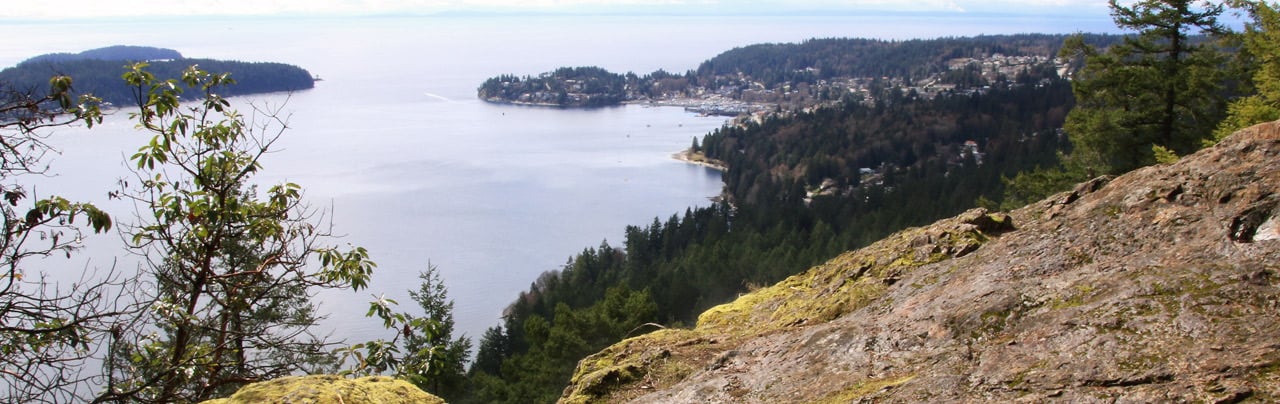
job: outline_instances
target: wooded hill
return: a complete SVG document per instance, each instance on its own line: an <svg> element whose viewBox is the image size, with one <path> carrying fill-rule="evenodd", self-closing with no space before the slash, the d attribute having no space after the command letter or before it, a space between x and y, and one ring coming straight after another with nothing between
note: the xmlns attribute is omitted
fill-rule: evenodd
<svg viewBox="0 0 1280 404"><path fill-rule="evenodd" d="M981 62L993 61L999 66L1008 57L1034 57L1048 62L1056 55L1066 35L1022 34L904 41L839 38L813 39L798 43L752 45L727 51L700 64L698 68L681 74L659 70L645 75L613 73L598 67L562 68L535 76L502 75L488 79L478 88L478 98L489 102L568 107L594 107L616 105L626 101L659 100L684 97L702 99L717 97L733 100L769 103L785 109L800 109L813 105L838 101L844 94L868 89L875 92L893 82L908 87L927 81L951 84L961 89L978 88L991 84L1000 73L988 70L983 76ZM1084 35L1084 41L1103 48L1119 41L1122 37L1111 35Z"/></svg>
<svg viewBox="0 0 1280 404"><path fill-rule="evenodd" d="M1009 56L1055 56L1062 45L1066 35L1036 34L1019 34L896 41L872 39L838 38L813 39L798 43L772 44L758 44L732 49L700 64L696 71L696 77L703 81L741 74L761 82L771 88L781 84L812 83L840 78L876 77L899 78L910 81L949 71L948 61L965 58L976 59L999 54ZM1085 41L1104 47L1120 40L1121 36L1088 34Z"/></svg>
<svg viewBox="0 0 1280 404"><path fill-rule="evenodd" d="M77 54L61 53L36 56L0 72L0 81L17 90L38 92L47 91L50 77L61 74L73 77L74 94L94 94L104 102L119 105L129 105L137 102L132 90L120 79L131 62L148 62L150 71L162 80L180 78L183 70L195 64L207 71L229 73L238 85L224 87L224 96L307 90L314 87L314 79L311 73L301 67L279 63L230 61L198 58L185 58L177 51L159 48L124 46L116 46L85 51Z"/></svg>

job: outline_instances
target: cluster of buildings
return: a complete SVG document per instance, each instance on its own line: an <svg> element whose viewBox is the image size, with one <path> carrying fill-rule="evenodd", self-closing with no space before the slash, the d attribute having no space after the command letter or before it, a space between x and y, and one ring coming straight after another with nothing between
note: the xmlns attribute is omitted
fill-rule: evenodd
<svg viewBox="0 0 1280 404"><path fill-rule="evenodd" d="M717 88L700 87L683 89L678 93L668 93L656 98L632 98L632 102L643 102L658 105L682 106L689 111L708 115L741 116L771 113L775 111L797 111L845 100L846 95L851 94L868 104L876 102L879 89L898 89L901 94L931 99L944 94L971 95L988 91L991 85L1001 81L1002 77L1012 81L1019 73L1050 63L1060 76L1065 76L1071 67L1065 60L1039 56L1014 56L994 54L984 58L957 58L946 62L947 69L952 72L969 69L980 75L982 85L968 85L949 82L945 73L912 80L900 77L851 77L817 81L813 83L784 83L772 88L743 75L716 78Z"/></svg>

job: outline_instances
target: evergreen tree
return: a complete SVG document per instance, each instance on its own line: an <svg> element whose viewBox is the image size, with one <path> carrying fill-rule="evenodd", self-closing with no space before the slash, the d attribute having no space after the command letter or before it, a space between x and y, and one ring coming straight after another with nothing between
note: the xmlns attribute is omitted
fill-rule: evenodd
<svg viewBox="0 0 1280 404"><path fill-rule="evenodd" d="M1216 19L1223 11L1223 5L1187 0L1144 0L1125 7L1116 0L1111 0L1110 5L1115 22L1120 27L1138 32L1102 53L1088 46L1078 37L1068 41L1062 50L1062 56L1071 57L1083 56L1087 62L1073 83L1077 104L1068 117L1066 127L1075 149L1071 157L1082 170L1099 174L1124 172L1154 162L1156 148L1163 148L1183 156L1198 149L1224 114L1222 65L1225 61L1221 53L1210 41L1191 37L1191 32L1215 36L1225 32Z"/></svg>
<svg viewBox="0 0 1280 404"><path fill-rule="evenodd" d="M510 343L508 342L508 338L502 327L496 326L487 329L480 340L475 360L469 370L469 375L475 375L479 373L486 373L490 375L499 375L501 371L501 363L504 358L511 355Z"/></svg>
<svg viewBox="0 0 1280 404"><path fill-rule="evenodd" d="M409 380L424 390L450 401L461 392L465 381L466 362L471 350L471 340L463 336L452 338L455 324L453 313L454 302L447 296L447 289L436 266L428 264L427 269L418 275L422 282L417 291L410 291L410 295L423 311L423 316L438 325L437 333L431 335L409 334L405 341L405 352L412 354L416 352L432 352L432 355L407 358L408 368L421 369L421 373L406 375ZM433 351L432 347L444 347Z"/></svg>
<svg viewBox="0 0 1280 404"><path fill-rule="evenodd" d="M1229 107L1228 116L1216 130L1214 138L1219 140L1240 129L1259 123L1280 119L1280 13L1276 5L1261 1L1255 2L1241 1L1239 5L1247 10L1253 18L1252 24L1247 25L1244 35L1244 55L1253 72L1251 83L1254 88L1255 94L1234 101Z"/></svg>

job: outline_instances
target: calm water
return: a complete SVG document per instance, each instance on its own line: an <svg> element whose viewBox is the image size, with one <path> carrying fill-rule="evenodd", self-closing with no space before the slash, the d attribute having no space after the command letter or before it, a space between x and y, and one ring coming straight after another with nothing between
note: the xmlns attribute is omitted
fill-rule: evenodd
<svg viewBox="0 0 1280 404"><path fill-rule="evenodd" d="M1111 30L1107 15L1091 19L1044 17L943 19L939 17L802 17L396 18L349 20L204 20L0 25L0 35L25 40L0 42L0 67L40 53L77 51L119 43L174 48L187 56L299 64L325 79L315 89L294 94L250 97L239 101L243 112L251 105L280 109L291 116L281 153L266 159L262 183L290 181L303 185L312 204L327 211L342 242L368 247L379 267L370 291L400 300L406 310L413 309L405 291L418 285L417 272L431 262L441 269L453 300L460 331L475 337L498 322L502 308L544 271L558 269L574 253L607 240L617 246L625 224L642 224L707 203L721 188L719 173L670 160L670 155L722 123L722 119L697 117L677 109L633 106L584 111L495 106L474 100L475 88L487 77L504 73L535 74L561 66L596 65L618 72L684 71L726 49L761 42L793 42L815 37L927 38L952 35ZM54 133L51 142L64 151L52 164L57 177L40 181L39 194L56 193L105 204L121 222L130 220L132 207L103 201L117 179L128 176L123 156L146 140L120 112L93 131L66 129ZM325 293L319 297L337 336L358 339L380 337L376 324L361 318L370 293ZM56 273L130 264L112 237L91 237L83 254L48 264Z"/></svg>

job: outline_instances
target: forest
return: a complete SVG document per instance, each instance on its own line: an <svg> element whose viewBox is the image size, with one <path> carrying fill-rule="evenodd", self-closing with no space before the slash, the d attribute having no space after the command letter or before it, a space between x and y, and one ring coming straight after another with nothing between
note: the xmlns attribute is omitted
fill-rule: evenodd
<svg viewBox="0 0 1280 404"><path fill-rule="evenodd" d="M696 76L703 82L740 73L759 81L771 88L780 84L811 83L845 77L895 77L908 81L942 73L948 70L947 61L964 58L980 58L998 54L1010 56L1042 55L1047 56L1055 55L1065 39L1065 35L1033 34L1021 34L894 41L873 39L843 38L822 38L787 44L758 44L732 49L702 63L696 70ZM1119 40L1120 36L1088 34L1085 41L1104 47Z"/></svg>
<svg viewBox="0 0 1280 404"><path fill-rule="evenodd" d="M136 96L133 91L121 78L132 62L148 62L150 71L164 80L179 79L184 69L196 64L206 71L230 73L238 85L225 87L225 95L229 96L277 92L299 91L313 88L315 84L312 74L300 67L282 63L230 61L196 58L184 58L179 52L167 49L129 46L118 46L91 50L75 54L51 54L33 57L14 66L0 71L0 82L11 88L47 92L50 76L61 75L73 78L72 95L92 94L106 103L119 106L137 104ZM191 97L199 92L188 92L186 97Z"/></svg>

